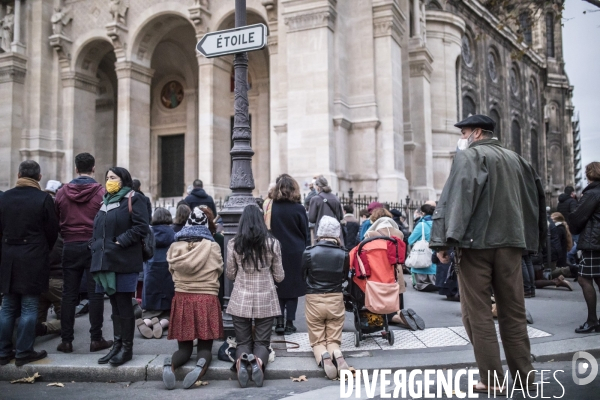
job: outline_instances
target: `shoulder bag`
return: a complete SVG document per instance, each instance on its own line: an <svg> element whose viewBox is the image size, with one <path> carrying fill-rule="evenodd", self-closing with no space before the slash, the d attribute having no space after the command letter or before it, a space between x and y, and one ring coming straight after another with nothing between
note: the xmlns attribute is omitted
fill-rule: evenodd
<svg viewBox="0 0 600 400"><path fill-rule="evenodd" d="M408 267L417 269L422 268L428 268L431 264L432 253L429 247L429 242L425 238L424 227L425 221L421 222L422 228L422 236L421 240L417 241L414 245L411 250L408 258L404 264Z"/></svg>

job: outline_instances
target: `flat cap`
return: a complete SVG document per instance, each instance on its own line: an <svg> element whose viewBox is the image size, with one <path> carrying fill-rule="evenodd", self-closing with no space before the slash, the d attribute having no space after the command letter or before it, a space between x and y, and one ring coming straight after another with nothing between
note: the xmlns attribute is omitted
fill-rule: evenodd
<svg viewBox="0 0 600 400"><path fill-rule="evenodd" d="M469 127L475 127L480 128L484 130L494 132L496 123L489 116L484 115L476 114L478 115L473 115L453 125L458 128Z"/></svg>

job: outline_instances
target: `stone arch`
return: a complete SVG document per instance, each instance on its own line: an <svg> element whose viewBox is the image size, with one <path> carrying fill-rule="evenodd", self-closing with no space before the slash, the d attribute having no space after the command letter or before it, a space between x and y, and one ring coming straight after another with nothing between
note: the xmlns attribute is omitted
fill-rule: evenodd
<svg viewBox="0 0 600 400"><path fill-rule="evenodd" d="M114 50L113 44L107 36L91 36L79 44L74 53L74 63L73 68L75 72L82 73L96 78L96 73L99 65L105 55Z"/></svg>
<svg viewBox="0 0 600 400"><path fill-rule="evenodd" d="M188 17L188 11L183 5L178 3L169 2L167 3L159 3L141 13L136 20L140 22L133 25L137 27L132 30L132 44L127 51L127 58L130 60L146 67L150 67L153 54L156 47L162 40L166 34L179 27L184 26L189 26L195 31L194 23ZM195 50L191 47L190 52L193 58L195 55Z"/></svg>
<svg viewBox="0 0 600 400"><path fill-rule="evenodd" d="M148 166L147 182L143 182L154 197L178 197L184 194L186 185L197 178L198 138L198 97L200 89L199 85L198 62L195 47L197 40L197 33L194 25L187 16L187 9L180 4L170 3L160 3L148 9L137 18L138 22L133 30L132 43L129 53L132 63L148 69L152 74L152 78L145 82L148 99L143 99L149 114L147 136ZM175 87L177 103L173 108L171 102L163 103L163 91Z"/></svg>
<svg viewBox="0 0 600 400"><path fill-rule="evenodd" d="M211 27L215 30L221 30L233 28L235 24L235 16L233 8L225 8L221 7L211 16ZM252 4L247 4L247 25L262 23L268 26L267 22L268 20L266 13L266 9L262 6L256 7Z"/></svg>
<svg viewBox="0 0 600 400"><path fill-rule="evenodd" d="M430 10L443 11L444 9L440 2L436 0L428 0L426 3L426 10Z"/></svg>

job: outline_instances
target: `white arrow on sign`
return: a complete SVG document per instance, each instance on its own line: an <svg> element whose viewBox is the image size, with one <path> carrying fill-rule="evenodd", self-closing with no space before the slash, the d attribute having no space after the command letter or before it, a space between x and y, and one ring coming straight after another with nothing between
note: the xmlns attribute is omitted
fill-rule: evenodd
<svg viewBox="0 0 600 400"><path fill-rule="evenodd" d="M197 43L196 50L208 58L237 53L258 50L264 47L267 42L267 27L263 24L255 24L237 28L208 33Z"/></svg>

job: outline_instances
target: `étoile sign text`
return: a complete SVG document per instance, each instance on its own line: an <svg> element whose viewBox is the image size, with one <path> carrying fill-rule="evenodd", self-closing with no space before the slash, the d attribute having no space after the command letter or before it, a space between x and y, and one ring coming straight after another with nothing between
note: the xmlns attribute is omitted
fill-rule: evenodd
<svg viewBox="0 0 600 400"><path fill-rule="evenodd" d="M263 48L266 44L267 40L267 27L263 24L255 24L237 28L207 33L198 43L196 47L197 51L209 58L216 57L228 54L232 54L256 50Z"/></svg>

